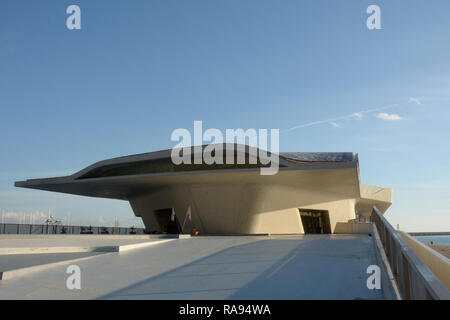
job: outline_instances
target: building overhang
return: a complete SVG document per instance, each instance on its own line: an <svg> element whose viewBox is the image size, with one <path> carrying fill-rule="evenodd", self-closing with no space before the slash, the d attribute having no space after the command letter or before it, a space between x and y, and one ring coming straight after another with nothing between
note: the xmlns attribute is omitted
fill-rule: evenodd
<svg viewBox="0 0 450 320"><path fill-rule="evenodd" d="M358 157L352 153L311 153L281 152L278 159L279 171L274 175L261 175L260 167L224 168L220 167L210 171L208 166L204 166L197 171L194 165L193 170L181 171L175 171L171 164L172 149L155 152L110 159L98 162L72 175L54 178L33 179L15 182L16 187L28 188L86 196L127 200L137 195L165 188L171 188L181 184L253 184L269 185L273 184L302 189L315 190L320 192L337 194L350 198L356 198L360 197ZM245 154L259 154L260 149L244 146ZM238 145L230 144L224 144L224 153L232 149L239 153ZM157 172L166 161L170 168L171 172ZM134 174L126 174L135 171L138 165L142 173ZM191 147L192 155L199 151Z"/></svg>

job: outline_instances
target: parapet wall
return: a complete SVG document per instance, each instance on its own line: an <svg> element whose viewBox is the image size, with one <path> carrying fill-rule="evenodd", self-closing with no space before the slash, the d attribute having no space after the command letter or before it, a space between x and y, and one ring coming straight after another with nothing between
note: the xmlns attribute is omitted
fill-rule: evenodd
<svg viewBox="0 0 450 320"><path fill-rule="evenodd" d="M408 233L402 231L398 231L401 236L413 250L416 255L421 259L441 282L450 292L450 260L424 244L410 236Z"/></svg>
<svg viewBox="0 0 450 320"><path fill-rule="evenodd" d="M334 233L339 234L371 234L372 232L372 227L371 223L363 223L341 222L337 222L334 231Z"/></svg>

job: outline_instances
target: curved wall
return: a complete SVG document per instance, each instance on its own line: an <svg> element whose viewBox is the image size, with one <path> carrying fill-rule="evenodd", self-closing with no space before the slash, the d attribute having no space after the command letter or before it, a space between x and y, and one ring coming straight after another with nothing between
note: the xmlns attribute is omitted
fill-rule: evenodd
<svg viewBox="0 0 450 320"><path fill-rule="evenodd" d="M251 234L266 233L281 234L304 233L299 212L300 208L306 209L325 210L329 213L331 228L333 233L337 222L345 222L355 218L354 199L331 193L296 188L283 185L274 185L266 186L262 185L241 183L237 184L187 185L170 187L130 199L130 203L136 215L142 217L148 232L161 231L154 215L154 211L173 207L179 221L182 225L189 207L191 208L192 221L187 220L183 231L187 233L191 232L194 226L203 234Z"/></svg>

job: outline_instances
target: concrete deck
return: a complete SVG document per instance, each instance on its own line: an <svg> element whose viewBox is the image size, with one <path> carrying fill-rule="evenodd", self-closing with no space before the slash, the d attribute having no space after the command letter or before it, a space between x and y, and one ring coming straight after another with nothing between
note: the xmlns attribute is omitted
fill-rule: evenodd
<svg viewBox="0 0 450 320"><path fill-rule="evenodd" d="M152 246L125 252L108 253L75 262L81 269L82 290L66 290L66 280L68 276L65 272L70 262L19 277L0 281L0 299L384 299L381 290L368 290L366 286L366 270L369 265L377 264L375 256L372 238L366 235L323 235L325 236L215 237L195 237L191 239L178 239Z"/></svg>

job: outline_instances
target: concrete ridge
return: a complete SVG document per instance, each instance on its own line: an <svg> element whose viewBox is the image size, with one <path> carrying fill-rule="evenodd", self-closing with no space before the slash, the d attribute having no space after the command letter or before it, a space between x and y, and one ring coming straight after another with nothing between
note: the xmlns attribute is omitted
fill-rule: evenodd
<svg viewBox="0 0 450 320"><path fill-rule="evenodd" d="M0 234L0 240L9 239L41 239L39 238L48 239L54 239L52 238L63 239L71 238L80 239L91 239L114 240L152 240L157 239L180 238L189 238L192 236L188 234L157 234L135 235L111 235L89 234Z"/></svg>
<svg viewBox="0 0 450 320"><path fill-rule="evenodd" d="M172 241L176 239L166 239L164 240L155 241L149 242L141 243L118 246L118 252L123 252L127 251L141 248L157 244L159 244Z"/></svg>
<svg viewBox="0 0 450 320"><path fill-rule="evenodd" d="M117 235L83 234L0 234L0 240L5 239L19 239L23 238L30 239L37 239L41 238L46 239L52 238L65 239L69 238L90 239L117 239L124 240L133 239L131 240L152 239L158 238L163 235Z"/></svg>
<svg viewBox="0 0 450 320"><path fill-rule="evenodd" d="M86 257L71 259L50 263L15 269L9 270L4 272L0 271L0 280L5 280L19 277L27 275L31 273L46 270L53 267L60 266L65 264L70 263L81 261L100 256L104 256L101 254L99 255L94 255ZM104 254L109 254L119 252L124 252L149 246L163 243L175 240L176 239L164 239L166 240L148 242L142 243L118 246L90 247L92 249L98 249L94 251L57 251L53 252L49 251L39 252L32 252L35 253L52 253L85 252L104 252ZM66 247L62 249L68 249L72 248L77 249L77 247ZM89 249L89 247L79 247L82 249ZM19 249L34 249L32 248L16 248ZM60 249L57 247L52 248L46 248L49 249ZM24 254L22 253L12 253L15 254ZM2 253L0 248L0 254L5 254ZM47 249L45 248L37 248L40 249ZM5 248L8 249L14 249L12 248Z"/></svg>
<svg viewBox="0 0 450 320"><path fill-rule="evenodd" d="M97 254L92 256L84 257L72 259L65 260L51 263L32 266L9 270L4 272L0 271L0 279L2 281L20 277L25 276L32 273L41 271L46 270L50 268L59 266L70 263L82 261L90 259L98 256ZM111 254L115 252L105 253L103 254Z"/></svg>
<svg viewBox="0 0 450 320"><path fill-rule="evenodd" d="M65 253L70 253L93 252L119 252L119 246L110 246L88 247L80 247L74 246L72 247L45 247L13 248L0 248L0 255L11 255L34 254Z"/></svg>
<svg viewBox="0 0 450 320"><path fill-rule="evenodd" d="M165 242L173 240L174 239L167 239L163 240L145 242L141 243L124 245L112 246L79 246L57 247L45 247L11 248L0 248L0 255L12 255L23 254L64 253L96 252L122 252L130 250L144 247Z"/></svg>

